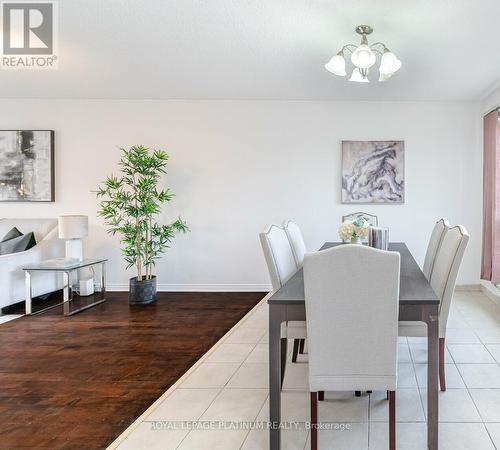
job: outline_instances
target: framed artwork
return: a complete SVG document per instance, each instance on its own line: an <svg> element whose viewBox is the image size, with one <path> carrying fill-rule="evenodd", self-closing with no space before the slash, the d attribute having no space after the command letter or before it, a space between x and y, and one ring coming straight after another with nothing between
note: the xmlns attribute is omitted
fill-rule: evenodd
<svg viewBox="0 0 500 450"><path fill-rule="evenodd" d="M0 201L23 202L53 202L55 197L54 178L54 130L0 130Z"/></svg>
<svg viewBox="0 0 500 450"><path fill-rule="evenodd" d="M342 203L389 203L399 204L405 202L404 141L342 141Z"/></svg>

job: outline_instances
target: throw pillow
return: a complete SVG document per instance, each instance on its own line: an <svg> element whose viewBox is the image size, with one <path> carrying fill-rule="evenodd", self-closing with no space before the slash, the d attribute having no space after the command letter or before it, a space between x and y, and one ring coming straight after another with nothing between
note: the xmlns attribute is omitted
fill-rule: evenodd
<svg viewBox="0 0 500 450"><path fill-rule="evenodd" d="M16 237L4 242L0 242L0 255L2 255L20 252L30 249L36 245L36 241L33 232L31 232L26 234Z"/></svg>
<svg viewBox="0 0 500 450"><path fill-rule="evenodd" d="M22 236L22 233L15 227L13 227L0 241L0 242L4 242L17 237Z"/></svg>

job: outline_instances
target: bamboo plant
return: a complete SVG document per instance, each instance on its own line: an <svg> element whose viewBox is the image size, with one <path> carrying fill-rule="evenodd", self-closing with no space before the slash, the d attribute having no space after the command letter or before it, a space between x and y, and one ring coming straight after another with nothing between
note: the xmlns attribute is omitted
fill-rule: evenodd
<svg viewBox="0 0 500 450"><path fill-rule="evenodd" d="M176 233L189 231L185 222L180 218L167 225L161 225L155 220L161 211L162 205L170 202L174 195L169 189L158 189L160 177L166 173L165 169L168 159L167 152L156 149L152 151L141 145L125 149L121 148L122 155L120 161L120 176L111 175L102 183L96 194L101 200L98 214L105 219L110 235L121 235L122 252L127 263L127 269L135 266L137 281L152 279L152 271L156 260L165 252Z"/></svg>

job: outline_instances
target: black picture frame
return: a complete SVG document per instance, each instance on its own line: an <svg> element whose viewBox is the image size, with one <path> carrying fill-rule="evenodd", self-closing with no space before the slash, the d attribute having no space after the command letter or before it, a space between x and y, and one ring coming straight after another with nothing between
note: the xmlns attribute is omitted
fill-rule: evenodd
<svg viewBox="0 0 500 450"><path fill-rule="evenodd" d="M14 130L10 129L8 130L0 130L0 134L8 132L17 133L42 132L46 132L49 133L49 163L50 173L47 180L50 184L49 191L50 193L48 198L40 199L27 198L5 199L0 198L0 202L5 203L48 203L55 202L55 130L39 129L32 129L28 130L24 129L20 130Z"/></svg>

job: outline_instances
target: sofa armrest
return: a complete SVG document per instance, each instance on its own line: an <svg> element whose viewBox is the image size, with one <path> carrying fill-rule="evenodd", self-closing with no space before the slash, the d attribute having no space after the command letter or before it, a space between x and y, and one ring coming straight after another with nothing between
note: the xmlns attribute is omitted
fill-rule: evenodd
<svg viewBox="0 0 500 450"><path fill-rule="evenodd" d="M24 278L23 267L39 263L43 260L64 257L64 241L57 238L57 229L54 229L43 239L32 248L26 251L4 255L0 255L0 285L2 288L0 291L0 308L24 299ZM33 283L33 289L34 295L38 295L58 289L59 284L57 276L44 273L42 274L34 274Z"/></svg>
<svg viewBox="0 0 500 450"><path fill-rule="evenodd" d="M2 267L6 264L9 265L14 263L21 268L26 265L35 263L43 260L64 257L64 241L57 238L57 227L50 232L38 243L33 247L22 252L12 253L13 254L0 255L0 267Z"/></svg>

